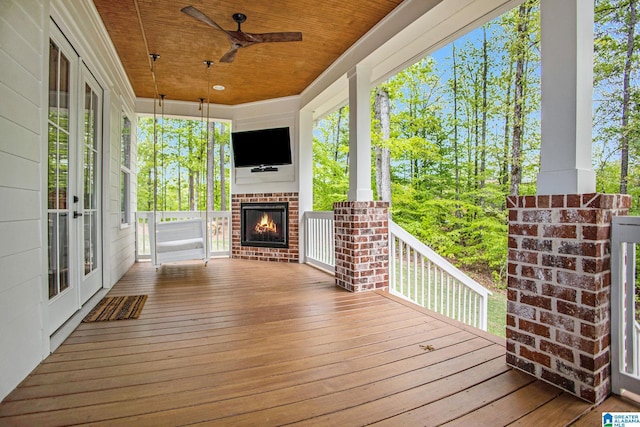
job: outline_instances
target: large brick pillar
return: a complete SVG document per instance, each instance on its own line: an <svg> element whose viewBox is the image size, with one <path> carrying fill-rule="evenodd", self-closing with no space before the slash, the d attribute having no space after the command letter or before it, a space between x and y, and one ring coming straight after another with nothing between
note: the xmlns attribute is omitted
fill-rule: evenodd
<svg viewBox="0 0 640 427"><path fill-rule="evenodd" d="M364 201L335 202L334 207L335 254L335 275L336 285L353 292L388 288L389 279L388 202Z"/></svg>
<svg viewBox="0 0 640 427"><path fill-rule="evenodd" d="M509 221L507 336L507 363L564 389L588 401L596 403L602 401L610 392L610 226L612 215L626 215L631 204L630 195L593 194L508 197Z"/></svg>

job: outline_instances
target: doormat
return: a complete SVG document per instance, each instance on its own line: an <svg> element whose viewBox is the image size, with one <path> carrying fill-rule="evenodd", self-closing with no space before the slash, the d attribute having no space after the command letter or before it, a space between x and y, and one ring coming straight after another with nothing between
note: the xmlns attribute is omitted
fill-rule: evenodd
<svg viewBox="0 0 640 427"><path fill-rule="evenodd" d="M133 319L137 319L139 316L147 299L147 295L140 295L136 296L124 296L103 298L98 304L83 320L84 323L94 322Z"/></svg>

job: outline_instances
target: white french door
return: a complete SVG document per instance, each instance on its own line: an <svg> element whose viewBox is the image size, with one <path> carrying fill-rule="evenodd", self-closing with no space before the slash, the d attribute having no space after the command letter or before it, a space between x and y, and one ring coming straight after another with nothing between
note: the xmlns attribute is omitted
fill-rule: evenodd
<svg viewBox="0 0 640 427"><path fill-rule="evenodd" d="M80 114L82 118L81 123L81 136L78 145L79 165L77 179L78 196L79 200L73 214L78 235L77 242L79 246L78 263L78 274L80 281L80 301L82 305L102 287L102 261L101 186L101 177L102 117L103 91L97 82L82 63L81 76L81 87Z"/></svg>
<svg viewBox="0 0 640 427"><path fill-rule="evenodd" d="M103 92L100 86L59 31L54 27L50 41L49 56L48 145L47 183L48 259L49 333L53 333L80 308L102 286L101 197L102 106Z"/></svg>

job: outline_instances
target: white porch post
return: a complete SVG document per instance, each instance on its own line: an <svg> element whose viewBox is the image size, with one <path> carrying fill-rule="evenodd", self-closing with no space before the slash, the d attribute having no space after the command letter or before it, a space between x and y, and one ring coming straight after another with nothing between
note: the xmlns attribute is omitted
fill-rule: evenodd
<svg viewBox="0 0 640 427"><path fill-rule="evenodd" d="M537 179L537 194L582 194L595 192L595 174L592 168L592 105L594 0L541 0L542 101L541 138L541 157L540 172Z"/></svg>
<svg viewBox="0 0 640 427"><path fill-rule="evenodd" d="M348 201L334 203L335 263L335 275L336 285L351 291L356 292L388 288L389 279L388 202L373 201L373 192L371 186L371 115L370 92L372 68L367 65L358 65L347 74L349 85L349 106L350 110L349 123L349 184Z"/></svg>
<svg viewBox="0 0 640 427"><path fill-rule="evenodd" d="M312 111L306 110L301 110L299 114L298 159L299 201L299 258L302 263L306 262L305 255L306 239L307 239L304 221L304 212L313 211L313 115Z"/></svg>
<svg viewBox="0 0 640 427"><path fill-rule="evenodd" d="M358 65L347 74L349 82L349 125L350 129L349 144L349 184L348 201L373 201L373 192L371 188L371 109L370 101L371 67L367 65Z"/></svg>

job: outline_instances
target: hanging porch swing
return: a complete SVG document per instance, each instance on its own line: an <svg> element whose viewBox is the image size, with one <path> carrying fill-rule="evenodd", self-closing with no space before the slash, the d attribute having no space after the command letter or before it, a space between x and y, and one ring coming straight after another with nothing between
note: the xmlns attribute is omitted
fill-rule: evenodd
<svg viewBox="0 0 640 427"><path fill-rule="evenodd" d="M201 217L166 221L159 221L157 213L157 195L158 191L157 166L157 136L156 103L154 100L154 143L153 147L154 171L154 181L153 218L149 222L150 247L152 264L157 271L162 264L190 260L202 259L206 268L209 260L209 246L207 237L208 221L208 200L209 194L207 182L205 185L205 216L204 221ZM155 83L155 62L160 55L153 54L151 67ZM161 95L160 102L162 109L163 126L164 124L164 96ZM209 74L211 61L205 61L207 68L207 79L209 88ZM210 168L207 143L206 158L206 169ZM207 124L209 120L209 89L208 89L207 108ZM209 141L209 126L206 126L206 140Z"/></svg>

